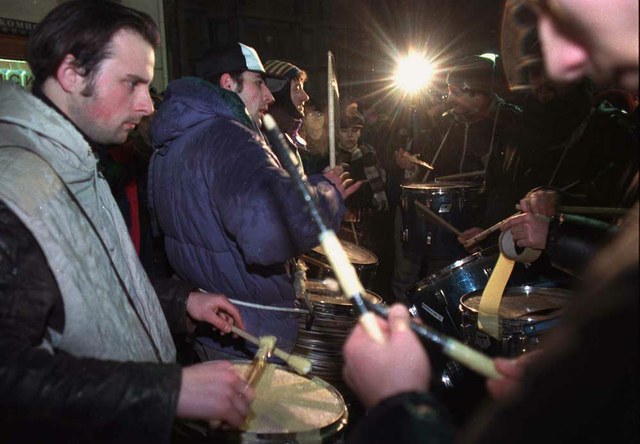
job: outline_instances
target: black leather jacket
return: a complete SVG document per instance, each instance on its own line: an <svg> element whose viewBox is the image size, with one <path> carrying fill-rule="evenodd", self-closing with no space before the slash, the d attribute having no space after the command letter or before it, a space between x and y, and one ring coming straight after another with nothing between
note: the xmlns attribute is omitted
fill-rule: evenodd
<svg viewBox="0 0 640 444"><path fill-rule="evenodd" d="M53 353L41 344L51 331L62 332L64 327L64 310L62 299L52 273L41 250L32 235L9 209L0 201L0 442L96 442L169 442L181 381L181 368L177 364L131 363L78 358L59 351ZM186 300L192 286L179 281L164 280L153 283L173 334L186 331Z"/></svg>

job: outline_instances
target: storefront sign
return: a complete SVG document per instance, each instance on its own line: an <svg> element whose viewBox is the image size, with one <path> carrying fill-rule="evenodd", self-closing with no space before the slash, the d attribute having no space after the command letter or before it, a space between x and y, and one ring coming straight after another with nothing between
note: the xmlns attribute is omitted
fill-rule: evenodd
<svg viewBox="0 0 640 444"><path fill-rule="evenodd" d="M29 35L30 33L37 25L36 23L28 22L20 20L0 17L0 33L18 35Z"/></svg>

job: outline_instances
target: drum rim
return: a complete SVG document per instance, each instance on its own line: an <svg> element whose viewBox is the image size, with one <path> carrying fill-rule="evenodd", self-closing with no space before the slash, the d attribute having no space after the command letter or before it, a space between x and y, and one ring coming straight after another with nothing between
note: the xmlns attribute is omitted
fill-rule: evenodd
<svg viewBox="0 0 640 444"><path fill-rule="evenodd" d="M347 425L349 414L346 402L338 389L323 379L317 376L310 377L298 374L287 367L283 365L271 363L266 364L277 367L276 368L299 377L308 379L316 383L333 394L340 401L341 412L337 420L330 424L314 429L295 432L267 432L236 430L225 430L208 428L207 432L207 436L216 437L223 435L235 439L240 439L236 442L244 442L248 439L252 442L260 443L265 442L281 442L286 438L288 443L290 439L295 439L295 442L309 442L310 439L319 438L323 439L338 433ZM246 360L231 360L232 364L251 365L252 361Z"/></svg>
<svg viewBox="0 0 640 444"><path fill-rule="evenodd" d="M425 183L417 182L401 185L401 189L410 191L435 190L441 191L459 189L480 188L482 183L474 182L454 181L448 182L427 182Z"/></svg>
<svg viewBox="0 0 640 444"><path fill-rule="evenodd" d="M346 253L350 263L355 265L370 266L375 266L378 264L379 260L375 253L363 247L351 242L340 239L340 243L341 242ZM327 257L322 250L322 245L319 245L309 250L314 252L323 258L327 259ZM349 251L355 251L363 253L364 258L353 258L349 257ZM326 263L326 265L330 267L330 264ZM344 246L344 244L348 244L348 246Z"/></svg>
<svg viewBox="0 0 640 444"><path fill-rule="evenodd" d="M526 294L556 296L567 300L575 296L575 291L558 287L539 287L524 285L520 286L507 287L504 292L503 297ZM481 295L484 289L480 289L468 293L460 297L459 307L461 312L472 316L477 317L479 310L470 307L464 302L471 296ZM551 318L537 319L525 316L527 315L514 318L501 317L499 314L498 318L500 324L519 323L525 324L542 322ZM560 307L559 310L566 309L566 307Z"/></svg>

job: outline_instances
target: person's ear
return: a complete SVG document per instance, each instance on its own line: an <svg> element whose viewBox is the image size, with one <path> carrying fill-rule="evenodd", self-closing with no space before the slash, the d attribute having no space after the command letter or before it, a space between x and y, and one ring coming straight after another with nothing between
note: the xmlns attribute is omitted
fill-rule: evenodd
<svg viewBox="0 0 640 444"><path fill-rule="evenodd" d="M235 90L236 83L234 79L232 78L230 74L226 73L224 73L220 78L219 85L221 88L233 91Z"/></svg>
<svg viewBox="0 0 640 444"><path fill-rule="evenodd" d="M86 77L84 74L84 69L80 68L76 65L76 58L68 53L58 67L56 74L56 78L64 91L68 92L83 91L86 84Z"/></svg>

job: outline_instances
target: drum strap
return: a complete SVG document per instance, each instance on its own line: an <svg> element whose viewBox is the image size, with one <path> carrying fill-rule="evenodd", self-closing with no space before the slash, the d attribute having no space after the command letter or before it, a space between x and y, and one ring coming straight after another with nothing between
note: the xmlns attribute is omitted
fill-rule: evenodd
<svg viewBox="0 0 640 444"><path fill-rule="evenodd" d="M501 339L501 333L499 323L499 310L501 301L505 288L510 277L515 264L514 260L508 258L501 252L487 284L484 290L479 304L478 319L478 328L496 339Z"/></svg>

